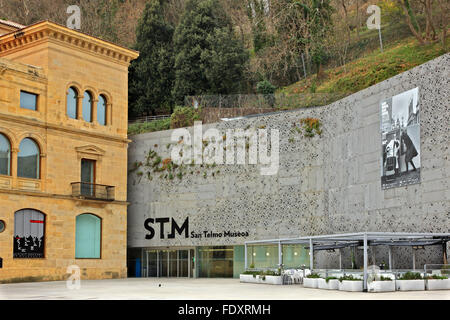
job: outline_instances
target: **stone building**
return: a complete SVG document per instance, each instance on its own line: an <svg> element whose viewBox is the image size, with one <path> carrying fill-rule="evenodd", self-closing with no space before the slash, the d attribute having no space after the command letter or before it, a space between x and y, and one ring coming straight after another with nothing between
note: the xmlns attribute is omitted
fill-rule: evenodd
<svg viewBox="0 0 450 320"><path fill-rule="evenodd" d="M82 279L120 278L126 276L127 180L127 133L128 69L130 61L139 57L136 52L48 21L40 22L26 27L7 21L0 21L0 256L2 263L0 282L35 280L66 280L68 266L75 265L80 268Z"/></svg>

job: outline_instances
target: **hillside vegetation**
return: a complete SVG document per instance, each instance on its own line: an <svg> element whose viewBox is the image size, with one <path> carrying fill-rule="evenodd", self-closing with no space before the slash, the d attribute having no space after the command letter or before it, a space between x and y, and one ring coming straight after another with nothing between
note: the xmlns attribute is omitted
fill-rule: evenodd
<svg viewBox="0 0 450 320"><path fill-rule="evenodd" d="M179 111L174 120L130 126L130 132L137 133L172 128L191 122L192 111L179 108L197 106L203 109L202 120L216 121L208 116L217 111L216 107L228 108L227 117L231 117L266 110L282 110L327 104L389 78L448 52L448 23L450 16L450 2L446 0L60 0L0 0L0 19L10 20L26 25L46 19L65 25L68 17L66 10L69 5L77 4L81 11L81 31L139 51L141 56L131 63L129 70L128 96L129 118L134 119L150 115L171 115ZM380 23L384 52L380 52L380 39L374 22Z"/></svg>
<svg viewBox="0 0 450 320"><path fill-rule="evenodd" d="M439 43L435 43L427 45L419 45L413 36L409 38L399 41L391 45L382 52L378 49L373 51L362 58L352 61L343 66L333 68L326 70L322 79L312 76L283 88L279 91L287 94L312 93L353 93L359 91L410 69L442 55L447 52Z"/></svg>

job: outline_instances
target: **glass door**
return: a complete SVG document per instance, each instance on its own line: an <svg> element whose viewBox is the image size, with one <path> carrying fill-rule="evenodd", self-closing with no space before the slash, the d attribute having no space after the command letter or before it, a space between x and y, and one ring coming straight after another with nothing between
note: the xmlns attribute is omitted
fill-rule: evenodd
<svg viewBox="0 0 450 320"><path fill-rule="evenodd" d="M147 277L157 277L158 275L158 251L156 250L150 250L152 251L147 251L147 259L148 263L147 270Z"/></svg>
<svg viewBox="0 0 450 320"><path fill-rule="evenodd" d="M158 273L158 277L168 277L168 256L169 251L167 250L160 250L158 256L159 256Z"/></svg>
<svg viewBox="0 0 450 320"><path fill-rule="evenodd" d="M143 265L143 275L149 277L189 277L193 278L195 273L195 257L194 259L195 249L180 249L176 250L158 249L153 250L147 250L145 253L146 261Z"/></svg>
<svg viewBox="0 0 450 320"><path fill-rule="evenodd" d="M81 195L91 197L95 196L94 195L95 172L95 161L86 159L82 159L81 162Z"/></svg>
<svg viewBox="0 0 450 320"><path fill-rule="evenodd" d="M175 250L170 250L169 253L168 266L169 264L169 277L177 277L178 275L178 266L179 262L178 259L178 255L179 251Z"/></svg>
<svg viewBox="0 0 450 320"><path fill-rule="evenodd" d="M179 250L178 252L179 256L178 271L178 277L189 277L189 262L188 258L189 252L188 250Z"/></svg>

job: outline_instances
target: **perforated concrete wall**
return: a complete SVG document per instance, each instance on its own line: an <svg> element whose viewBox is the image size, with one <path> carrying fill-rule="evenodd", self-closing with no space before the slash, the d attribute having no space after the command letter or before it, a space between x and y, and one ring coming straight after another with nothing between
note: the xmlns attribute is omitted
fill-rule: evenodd
<svg viewBox="0 0 450 320"><path fill-rule="evenodd" d="M450 232L450 186L449 130L450 118L450 53L327 106L302 109L203 126L204 131L212 126L224 133L230 128L255 128L278 129L280 133L280 164L278 175L262 176L256 165L221 165L211 168L197 166L189 167L185 176L171 180L155 174L152 181L130 169L128 184L128 247L224 245L242 244L247 240L366 231L407 232ZM381 164L380 101L419 86L421 121L421 183L382 191L380 178ZM167 239L171 223L166 223L164 240L160 238L158 223L153 225L156 235L151 240L145 239L149 231L144 228L145 219L172 216L179 225L189 216L189 233L208 231L223 233L227 231L248 233L248 237L186 238L178 233L174 239ZM155 150L163 159L170 157L171 130L133 136L129 149L129 169L133 168L135 162L143 161L149 150ZM319 118L322 124L323 133L310 138L291 131L293 124L306 117ZM442 263L442 246L418 250L416 266L426 263ZM395 267L411 267L411 248L394 248ZM316 262L323 267L336 267L338 254L322 252L316 256ZM387 248L374 248L377 263L387 260ZM344 267L350 267L349 253L344 249Z"/></svg>

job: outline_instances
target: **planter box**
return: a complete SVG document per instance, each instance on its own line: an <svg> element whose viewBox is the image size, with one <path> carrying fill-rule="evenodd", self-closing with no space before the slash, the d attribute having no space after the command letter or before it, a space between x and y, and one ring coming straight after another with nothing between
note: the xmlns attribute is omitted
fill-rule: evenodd
<svg viewBox="0 0 450 320"><path fill-rule="evenodd" d="M338 290L339 288L339 280L335 279L330 279L327 284L326 279L320 278L321 279L317 279L318 288L320 289L333 290Z"/></svg>
<svg viewBox="0 0 450 320"><path fill-rule="evenodd" d="M426 289L429 290L450 290L450 279L428 279L427 282Z"/></svg>
<svg viewBox="0 0 450 320"><path fill-rule="evenodd" d="M396 283L396 289L400 291L421 291L425 290L425 280L397 280Z"/></svg>
<svg viewBox="0 0 450 320"><path fill-rule="evenodd" d="M318 278L309 278L305 277L303 280L303 286L306 288L318 288Z"/></svg>
<svg viewBox="0 0 450 320"><path fill-rule="evenodd" d="M258 281L257 277L253 277L253 275L244 274L240 274L240 282L249 283L258 283Z"/></svg>
<svg viewBox="0 0 450 320"><path fill-rule="evenodd" d="M240 277L240 282L248 283L271 284L278 285L282 285L282 277L280 276L265 276L265 280L262 279L261 276L257 275L256 277L253 277L253 275L249 275L241 274Z"/></svg>
<svg viewBox="0 0 450 320"><path fill-rule="evenodd" d="M266 275L265 278L265 280L261 279L261 276L257 276L259 279L259 283L271 284L276 285L282 285L283 283L282 276L270 276Z"/></svg>
<svg viewBox="0 0 450 320"><path fill-rule="evenodd" d="M358 292L362 292L363 290L363 281L361 280L354 280L356 281L348 280L344 280L341 282L339 282L339 290L341 291Z"/></svg>
<svg viewBox="0 0 450 320"><path fill-rule="evenodd" d="M395 291L395 281L373 281L369 283L368 282L367 288L368 286L368 292L391 292Z"/></svg>

